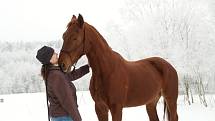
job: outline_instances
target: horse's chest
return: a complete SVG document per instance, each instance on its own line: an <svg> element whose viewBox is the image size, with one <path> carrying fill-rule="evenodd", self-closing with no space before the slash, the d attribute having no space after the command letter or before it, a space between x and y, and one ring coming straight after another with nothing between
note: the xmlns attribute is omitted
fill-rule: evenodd
<svg viewBox="0 0 215 121"><path fill-rule="evenodd" d="M99 78L92 77L90 83L90 89L89 87L91 95L92 96L94 100L102 100L100 99L105 100L107 99L105 99L106 95L105 88L103 84L101 79Z"/></svg>
<svg viewBox="0 0 215 121"><path fill-rule="evenodd" d="M106 100L110 100L114 102L118 102L124 100L126 92L126 91L128 87L126 82L128 82L127 79L123 79L113 75L108 79L96 78L92 78L90 84L90 90L91 94L95 101L96 100L101 100L99 99Z"/></svg>

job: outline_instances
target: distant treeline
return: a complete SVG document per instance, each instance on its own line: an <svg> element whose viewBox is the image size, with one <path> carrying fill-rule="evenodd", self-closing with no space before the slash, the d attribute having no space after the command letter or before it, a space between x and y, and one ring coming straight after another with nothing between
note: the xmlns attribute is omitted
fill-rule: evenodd
<svg viewBox="0 0 215 121"><path fill-rule="evenodd" d="M40 68L41 64L36 60L35 56L38 49L43 45L48 45L59 48L59 42L56 41L42 42L37 41L33 42L28 42L18 41L12 42L6 41L0 41L0 90L0 94L16 93L33 92L39 92L43 90L44 88L43 82L41 77L40 76Z"/></svg>
<svg viewBox="0 0 215 121"><path fill-rule="evenodd" d="M39 92L44 91L45 88L44 83L40 75L40 71L41 65L35 57L38 49L44 45L47 45L53 47L58 52L61 46L61 42L60 40L58 41L42 41L28 42L18 41L12 42L6 41L0 41L0 90L0 94L21 93ZM78 86L77 85L78 89L87 90L88 86L86 89ZM84 82L86 83L85 85L89 83Z"/></svg>

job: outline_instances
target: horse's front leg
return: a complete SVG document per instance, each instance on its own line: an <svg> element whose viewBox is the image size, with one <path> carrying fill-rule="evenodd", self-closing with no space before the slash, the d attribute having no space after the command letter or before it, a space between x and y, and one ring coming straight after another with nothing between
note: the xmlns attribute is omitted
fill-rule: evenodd
<svg viewBox="0 0 215 121"><path fill-rule="evenodd" d="M99 121L108 121L108 110L109 110L107 105L102 101L95 101L95 110Z"/></svg>
<svg viewBox="0 0 215 121"><path fill-rule="evenodd" d="M109 106L110 108L110 109L112 116L112 121L122 121L122 112L123 106L120 104L113 104Z"/></svg>

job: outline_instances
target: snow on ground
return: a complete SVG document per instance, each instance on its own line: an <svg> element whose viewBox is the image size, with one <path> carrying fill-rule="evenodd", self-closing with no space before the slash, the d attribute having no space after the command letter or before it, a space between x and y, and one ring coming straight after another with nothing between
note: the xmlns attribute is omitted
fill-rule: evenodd
<svg viewBox="0 0 215 121"><path fill-rule="evenodd" d="M0 95L0 121L47 121L46 100L46 98L45 93L28 93L26 94L20 94L4 95ZM207 95L207 97L208 107L204 107L199 101L198 103L198 96L195 97L196 102L192 105L188 105L184 100L184 96L179 96L178 103L178 109L179 121L214 121L215 119L215 95ZM98 121L95 112L94 107L94 103L88 91L77 91L79 108L83 121ZM148 117L145 108L145 106L140 106L138 107L128 108L124 108L123 111L123 121L148 121ZM159 116L161 121L162 121L163 113L163 104L161 100L157 107ZM110 121L111 117L110 116L109 121Z"/></svg>

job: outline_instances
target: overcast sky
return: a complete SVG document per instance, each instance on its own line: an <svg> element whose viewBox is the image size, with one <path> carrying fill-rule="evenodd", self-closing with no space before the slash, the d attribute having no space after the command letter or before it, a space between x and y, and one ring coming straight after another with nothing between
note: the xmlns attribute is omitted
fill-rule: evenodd
<svg viewBox="0 0 215 121"><path fill-rule="evenodd" d="M81 13L87 22L94 25L98 29L104 28L105 24L109 21L116 20L118 16L121 3L120 0L0 0L0 17L1 15L0 24L0 41L38 41L36 40L42 41L57 40L61 39L62 34L65 30L67 24L70 20L73 14L78 15L78 13Z"/></svg>

